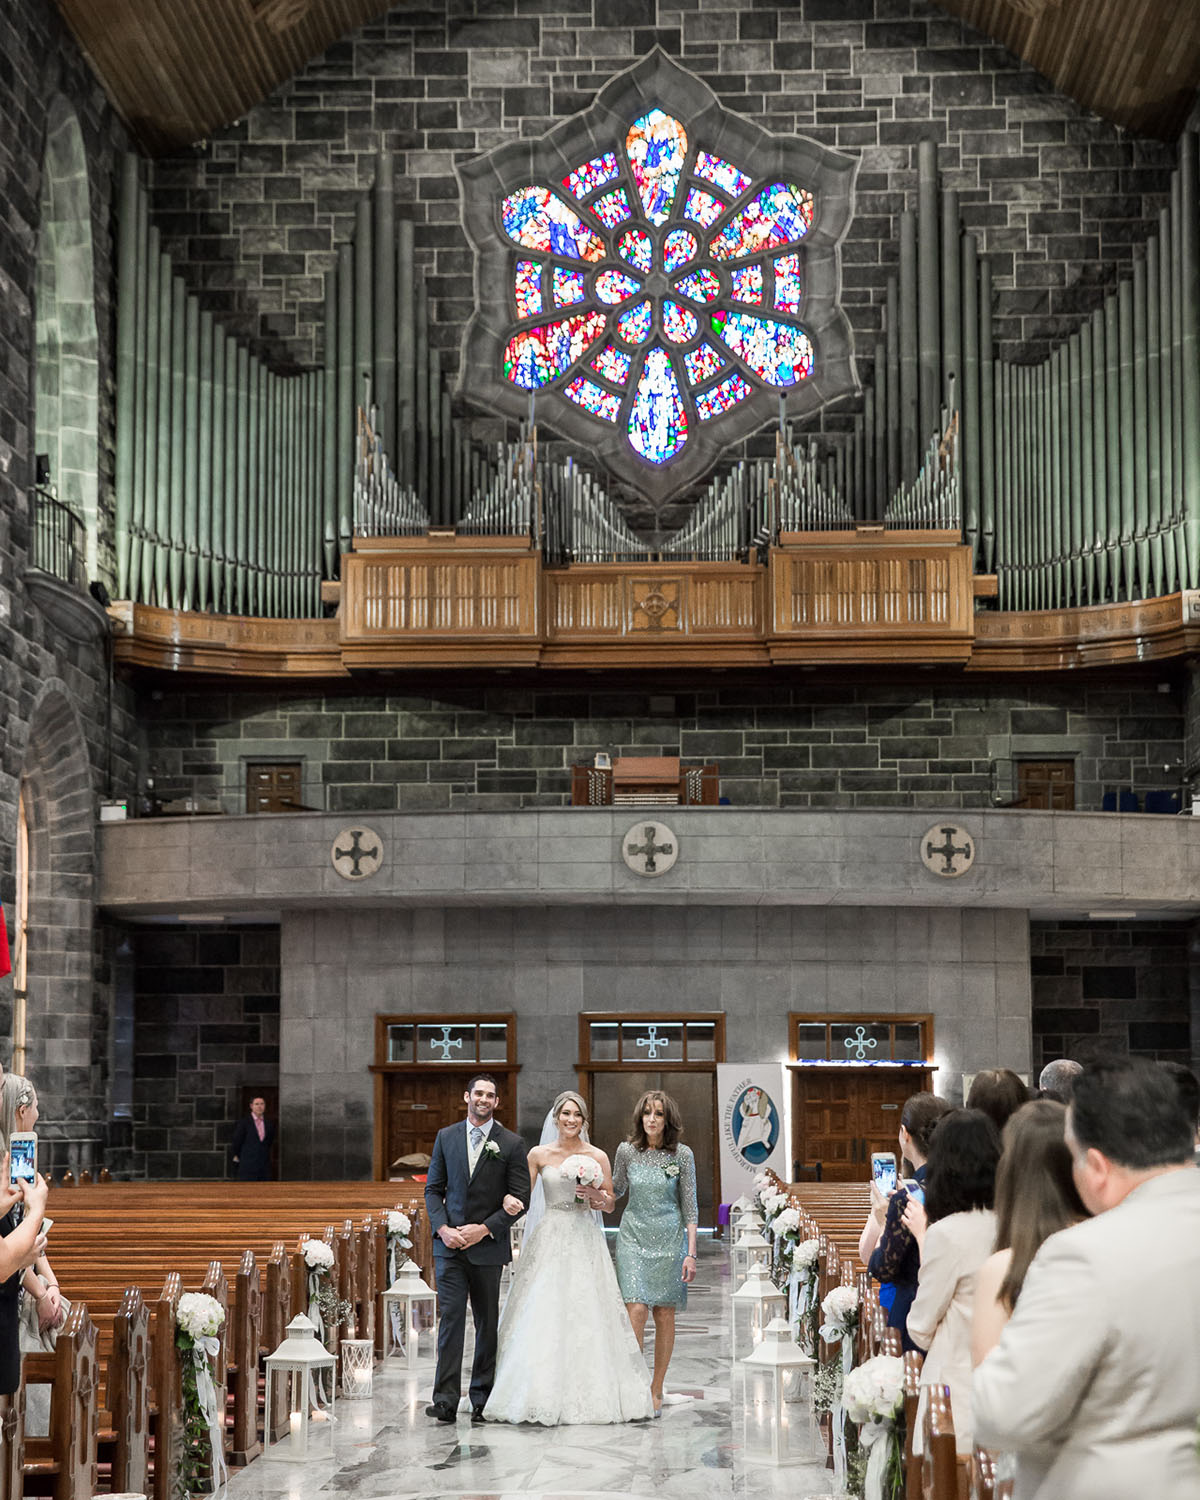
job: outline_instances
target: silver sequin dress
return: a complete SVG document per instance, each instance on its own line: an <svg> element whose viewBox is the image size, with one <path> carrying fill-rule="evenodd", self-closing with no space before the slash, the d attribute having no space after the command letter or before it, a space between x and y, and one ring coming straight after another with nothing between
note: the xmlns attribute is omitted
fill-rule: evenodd
<svg viewBox="0 0 1200 1500"><path fill-rule="evenodd" d="M636 1150L628 1141L618 1147L613 1167L613 1186L617 1197L630 1194L617 1237L616 1254L617 1276L625 1303L686 1308L687 1293L681 1277L686 1246L686 1224L698 1221L695 1163L692 1151L682 1143L672 1151L657 1149Z"/></svg>

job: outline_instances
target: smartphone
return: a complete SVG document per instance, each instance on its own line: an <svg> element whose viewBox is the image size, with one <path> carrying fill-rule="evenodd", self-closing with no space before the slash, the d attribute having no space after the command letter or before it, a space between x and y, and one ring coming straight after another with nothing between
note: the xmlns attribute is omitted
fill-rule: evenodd
<svg viewBox="0 0 1200 1500"><path fill-rule="evenodd" d="M41 1228L41 1233L48 1233L53 1225L53 1219L45 1216L42 1221Z"/></svg>
<svg viewBox="0 0 1200 1500"><path fill-rule="evenodd" d="M37 1135L33 1132L14 1132L10 1138L10 1183L14 1185L21 1180L33 1184L37 1176Z"/></svg>
<svg viewBox="0 0 1200 1500"><path fill-rule="evenodd" d="M925 1195L923 1187L914 1180L903 1183L910 1199L915 1202L923 1205L925 1200Z"/></svg>
<svg viewBox="0 0 1200 1500"><path fill-rule="evenodd" d="M896 1189L897 1179L897 1166L894 1152L877 1152L871 1154L872 1177L880 1192L886 1196Z"/></svg>

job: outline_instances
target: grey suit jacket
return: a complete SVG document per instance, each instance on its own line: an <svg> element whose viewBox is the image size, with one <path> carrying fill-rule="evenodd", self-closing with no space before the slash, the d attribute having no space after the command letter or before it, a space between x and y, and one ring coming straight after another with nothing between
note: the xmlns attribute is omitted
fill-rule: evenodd
<svg viewBox="0 0 1200 1500"><path fill-rule="evenodd" d="M1048 1238L1031 1265L1016 1309L997 1346L974 1372L972 1401L976 1443L1018 1455L1014 1500L1195 1500L1200 1494L1200 1460L1196 1452L1200 1389L1200 1173L1189 1167L1147 1180L1114 1209Z"/></svg>

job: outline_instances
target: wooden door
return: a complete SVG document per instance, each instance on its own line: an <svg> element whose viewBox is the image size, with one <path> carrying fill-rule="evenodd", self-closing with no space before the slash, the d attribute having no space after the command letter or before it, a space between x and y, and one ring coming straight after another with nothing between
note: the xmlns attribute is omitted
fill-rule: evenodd
<svg viewBox="0 0 1200 1500"><path fill-rule="evenodd" d="M1075 805L1075 768L1073 759L1060 760L1022 761L1017 763L1018 784L1016 807L1034 810L1073 810Z"/></svg>
<svg viewBox="0 0 1200 1500"><path fill-rule="evenodd" d="M794 1117L797 1122L796 1168L810 1175L819 1163L824 1181L869 1181L871 1155L875 1151L899 1152L897 1140L901 1108L910 1095L923 1089L928 1075L918 1068L898 1074L871 1069L842 1069L829 1073L799 1069L794 1074Z"/></svg>
<svg viewBox="0 0 1200 1500"><path fill-rule="evenodd" d="M417 1153L431 1155L437 1130L466 1118L464 1097L472 1070L460 1072L420 1071L389 1073L386 1077L385 1119L386 1123L385 1170L389 1174L399 1158Z"/></svg>

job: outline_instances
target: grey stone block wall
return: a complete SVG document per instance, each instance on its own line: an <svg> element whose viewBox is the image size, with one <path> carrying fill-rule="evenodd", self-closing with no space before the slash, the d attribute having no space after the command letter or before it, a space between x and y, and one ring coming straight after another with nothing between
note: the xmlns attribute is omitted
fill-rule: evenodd
<svg viewBox="0 0 1200 1500"><path fill-rule="evenodd" d="M1045 1062L1064 1055L1084 1062L1103 1053L1132 1054L1192 1064L1190 945L1196 943L1194 922L1077 922L1032 922L1030 933L1034 1068L1039 1071Z"/></svg>
<svg viewBox="0 0 1200 1500"><path fill-rule="evenodd" d="M229 1176L229 1144L239 1113L242 1086L269 1088L279 1077L279 928L274 926L247 928L209 925L142 928L133 933L135 998L133 1130L128 1175L163 1180Z"/></svg>
<svg viewBox="0 0 1200 1500"><path fill-rule="evenodd" d="M488 809L561 806L569 802L569 767L602 752L631 755L679 755L689 762L719 762L722 794L735 806L984 808L1014 800L1016 758L1075 758L1077 809L1099 811L1105 790L1178 787L1185 729L1180 691L1143 678L1061 678L1051 682L944 681L819 683L800 674L789 679L709 677L684 688L654 688L619 678L585 677L560 686L552 679L399 693L381 686L348 694L166 693L144 701L140 715L157 797L203 796L219 799L226 812L245 811L245 769L255 758L301 759L306 806L329 811Z"/></svg>
<svg viewBox="0 0 1200 1500"><path fill-rule="evenodd" d="M401 210L411 216L444 368L456 369L460 337L473 305L471 258L460 221L455 163L505 141L536 135L589 104L603 83L657 46L705 80L725 104L778 133L798 133L861 157L856 216L843 249L842 297L856 334L868 340L879 329L887 276L897 268L898 212L915 204L917 141L934 139L946 183L960 190L963 220L992 260L997 291L995 334L1005 358L1038 358L1100 301L1157 215L1174 151L1159 142L1140 140L1077 107L1000 46L923 0L767 0L713 5L704 0L490 0L486 6L401 7L344 38L209 143L155 165L153 210L173 256L206 303L282 366L310 366L322 353L322 276L351 229L355 200L373 178L373 152L381 142L394 151Z"/></svg>
<svg viewBox="0 0 1200 1500"><path fill-rule="evenodd" d="M961 1074L994 1065L1030 1070L1028 919L1024 912L826 908L596 907L473 910L445 908L284 913L282 925L280 1077L284 1175L292 1177L370 1176L372 1163L374 1017L381 1012L517 1013L518 1104L505 1121L535 1142L548 1104L559 1090L576 1083L579 1011L725 1011L728 1062L787 1058L789 1013L935 1013L936 1091L961 1100Z"/></svg>

